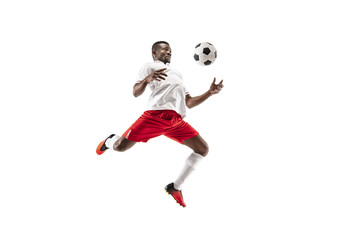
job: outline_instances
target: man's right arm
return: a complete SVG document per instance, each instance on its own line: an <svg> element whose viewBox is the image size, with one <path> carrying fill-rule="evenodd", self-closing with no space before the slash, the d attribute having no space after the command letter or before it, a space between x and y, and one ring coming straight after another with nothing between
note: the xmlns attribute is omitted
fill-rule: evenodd
<svg viewBox="0 0 360 240"><path fill-rule="evenodd" d="M140 96L141 95L142 95L145 90L148 83L145 79L135 84L133 88L133 95L136 97Z"/></svg>
<svg viewBox="0 0 360 240"><path fill-rule="evenodd" d="M165 68L158 70L153 72L146 77L141 81L137 83L133 86L133 95L136 97L142 95L146 88L147 84L155 80L158 81L165 80L165 78L167 75L163 72L167 69Z"/></svg>

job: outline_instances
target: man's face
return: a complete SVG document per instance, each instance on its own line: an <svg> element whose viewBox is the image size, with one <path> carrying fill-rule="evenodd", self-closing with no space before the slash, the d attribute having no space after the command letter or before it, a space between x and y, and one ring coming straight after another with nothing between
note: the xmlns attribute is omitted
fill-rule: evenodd
<svg viewBox="0 0 360 240"><path fill-rule="evenodd" d="M153 51L153 54L154 60L158 60L164 63L164 64L169 63L170 63L171 59L171 49L169 45L164 43L158 45L155 51Z"/></svg>

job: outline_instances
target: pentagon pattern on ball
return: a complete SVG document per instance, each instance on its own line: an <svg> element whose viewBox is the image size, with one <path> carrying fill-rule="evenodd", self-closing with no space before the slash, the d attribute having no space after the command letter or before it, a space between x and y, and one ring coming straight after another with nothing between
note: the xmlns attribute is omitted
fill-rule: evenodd
<svg viewBox="0 0 360 240"><path fill-rule="evenodd" d="M194 59L197 61L199 61L199 55L195 53L194 55Z"/></svg>
<svg viewBox="0 0 360 240"><path fill-rule="evenodd" d="M206 47L207 48L203 48L203 53L207 55L211 52L210 48Z"/></svg>
<svg viewBox="0 0 360 240"><path fill-rule="evenodd" d="M203 43L200 43L195 46L194 57L195 61L200 65L202 66L206 66L210 65L214 63L217 57L217 51L215 47L210 43L206 42L201 42Z"/></svg>

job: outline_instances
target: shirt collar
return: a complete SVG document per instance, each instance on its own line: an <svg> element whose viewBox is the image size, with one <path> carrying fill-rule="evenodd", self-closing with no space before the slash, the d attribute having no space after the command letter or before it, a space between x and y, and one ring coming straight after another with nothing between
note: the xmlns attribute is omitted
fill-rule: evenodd
<svg viewBox="0 0 360 240"><path fill-rule="evenodd" d="M169 66L170 63L168 63L164 64L162 61L156 60L153 62L160 63L161 63L165 65Z"/></svg>

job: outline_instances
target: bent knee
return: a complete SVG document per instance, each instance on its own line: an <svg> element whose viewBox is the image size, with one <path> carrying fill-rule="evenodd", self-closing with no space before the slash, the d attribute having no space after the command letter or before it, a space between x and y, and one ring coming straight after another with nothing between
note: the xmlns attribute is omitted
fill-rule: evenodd
<svg viewBox="0 0 360 240"><path fill-rule="evenodd" d="M208 154L209 150L209 147L207 143L205 143L200 147L195 151L195 152L203 156L204 157Z"/></svg>

